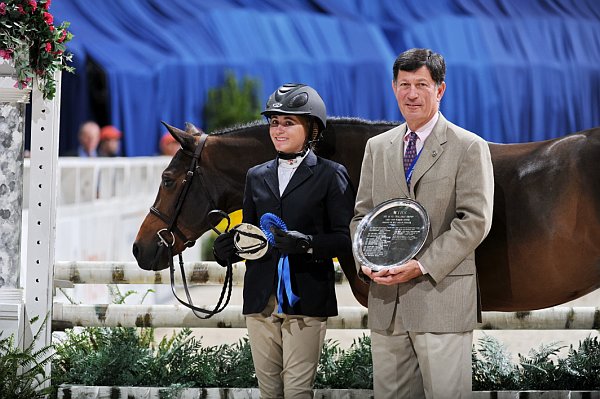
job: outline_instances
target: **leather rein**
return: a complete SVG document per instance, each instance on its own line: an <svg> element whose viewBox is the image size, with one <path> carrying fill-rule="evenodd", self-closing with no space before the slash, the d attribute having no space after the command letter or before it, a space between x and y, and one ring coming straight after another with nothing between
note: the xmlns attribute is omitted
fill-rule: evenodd
<svg viewBox="0 0 600 399"><path fill-rule="evenodd" d="M219 300L213 309L205 309L194 305L187 284L182 253L178 253L180 270L182 278L183 286L187 301L182 300L177 294L175 290L175 266L173 260L173 248L176 240L175 235L183 241L186 248L192 247L196 241L188 239L185 235L177 226L177 220L181 212L182 207L185 201L194 176L198 176L201 186L205 191L211 207L214 211L209 212L209 216L212 212L217 212L228 219L228 215L221 211L216 209L216 205L211 196L204 182L200 168L200 160L208 135L205 133L201 133L198 143L193 153L185 150L181 149L184 153L192 157L191 163L181 183L181 187L174 208L174 212L170 218L162 213L155 206L150 207L150 212L168 225L167 227L160 230L156 233L160 240L158 244L161 248L166 248L168 252L171 285L171 289L178 302L192 310L195 316L202 319L207 319L220 312L228 305L231 296L233 269L231 263L228 262L226 269L226 274ZM227 292L227 296L224 303L225 292Z"/></svg>

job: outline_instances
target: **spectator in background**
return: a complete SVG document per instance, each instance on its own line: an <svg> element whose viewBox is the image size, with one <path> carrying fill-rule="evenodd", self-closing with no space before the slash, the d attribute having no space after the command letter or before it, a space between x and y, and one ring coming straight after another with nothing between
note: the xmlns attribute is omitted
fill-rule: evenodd
<svg viewBox="0 0 600 399"><path fill-rule="evenodd" d="M115 157L120 155L120 142L122 135L121 131L112 125L109 125L102 128L100 132L100 143L98 149L98 155L102 157Z"/></svg>
<svg viewBox="0 0 600 399"><path fill-rule="evenodd" d="M168 156L174 156L177 151L181 148L179 143L169 132L165 132L162 136L159 142L159 146L160 154Z"/></svg>
<svg viewBox="0 0 600 399"><path fill-rule="evenodd" d="M71 151L65 155L69 156L90 157L97 157L98 155L97 151L100 139L100 127L95 121L87 121L81 125L78 134L79 145L76 152Z"/></svg>

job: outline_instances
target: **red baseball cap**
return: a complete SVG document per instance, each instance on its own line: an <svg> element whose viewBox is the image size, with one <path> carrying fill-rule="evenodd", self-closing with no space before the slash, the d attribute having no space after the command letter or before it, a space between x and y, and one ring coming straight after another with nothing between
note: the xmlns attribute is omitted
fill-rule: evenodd
<svg viewBox="0 0 600 399"><path fill-rule="evenodd" d="M115 127L111 125L107 125L109 126L102 127L100 135L100 140L119 139L122 137L122 134L120 130L119 130Z"/></svg>

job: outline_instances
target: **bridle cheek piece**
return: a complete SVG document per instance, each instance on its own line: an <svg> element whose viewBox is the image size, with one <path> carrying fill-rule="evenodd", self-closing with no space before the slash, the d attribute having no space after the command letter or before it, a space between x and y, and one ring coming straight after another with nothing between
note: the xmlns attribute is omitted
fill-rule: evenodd
<svg viewBox="0 0 600 399"><path fill-rule="evenodd" d="M195 316L202 319L207 319L220 312L228 305L231 296L233 269L230 263L227 266L225 279L219 300L212 310L202 308L194 305L188 288L184 267L182 253L178 253L180 268L184 290L187 299L187 303L178 297L175 288L175 267L173 261L173 250L176 240L176 236L182 240L186 248L192 247L195 243L195 240L188 239L182 231L177 226L177 220L180 214L192 181L196 174L200 180L201 187L205 190L212 210L216 209L216 205L211 196L204 182L199 164L204 147L208 136L205 132L200 135L199 141L193 153L182 149L182 151L193 158L184 178L181 183L181 187L175 205L173 214L170 218L162 213L154 206L150 207L150 213L154 215L167 224L167 227L160 230L156 233L159 239L158 246L168 249L168 254L171 284L171 289L176 299L183 305L191 309ZM227 298L223 304L224 295L227 290ZM162 251L159 251L157 255L158 257Z"/></svg>

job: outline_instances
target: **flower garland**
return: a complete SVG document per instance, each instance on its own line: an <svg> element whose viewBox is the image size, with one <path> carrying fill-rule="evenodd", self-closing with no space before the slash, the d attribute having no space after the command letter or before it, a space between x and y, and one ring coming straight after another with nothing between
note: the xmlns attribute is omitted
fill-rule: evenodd
<svg viewBox="0 0 600 399"><path fill-rule="evenodd" d="M15 87L21 89L32 86L33 78L37 78L37 84L45 99L53 99L56 93L56 84L54 80L54 72L64 70L72 73L75 69L67 65L67 61L71 61L73 55L66 51L65 43L72 39L73 35L67 29L71 23L65 21L59 26L55 26L53 15L48 11L52 0L0 0L0 56L6 60L13 60L16 73L16 80Z"/></svg>

